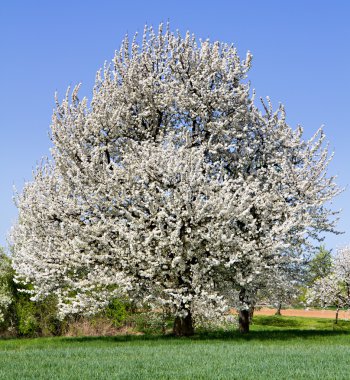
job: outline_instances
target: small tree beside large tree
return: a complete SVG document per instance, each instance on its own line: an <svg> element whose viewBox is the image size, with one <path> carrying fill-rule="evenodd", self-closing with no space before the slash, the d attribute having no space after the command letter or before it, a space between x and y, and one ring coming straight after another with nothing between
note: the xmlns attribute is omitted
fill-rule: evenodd
<svg viewBox="0 0 350 380"><path fill-rule="evenodd" d="M339 312L341 308L350 308L350 246L339 249L336 255L332 257L331 266L327 265L327 276L318 277L313 284L309 288L307 294L307 301L309 304L324 307L330 307L328 306L336 307L335 323L337 323Z"/></svg>
<svg viewBox="0 0 350 380"><path fill-rule="evenodd" d="M198 41L188 32L184 38L160 27L158 33L146 27L140 47L135 37L132 43L126 38L111 64L98 72L91 102L78 99L79 85L58 104L52 121L53 162L43 164L18 197L19 220L13 232L14 250L14 266L20 280L34 283L33 298L56 294L60 313L94 313L118 294L126 294L135 302L170 308L175 315L174 330L175 335L192 335L196 316L220 314L234 305L240 312L241 332L249 331L248 312L258 288L278 268L286 268L300 259L302 251L310 247L308 237L317 238L322 231L334 231L334 214L325 204L340 192L332 177L327 177L328 151L323 144L325 137L321 128L310 141L304 141L302 128L292 129L287 125L284 107L273 110L270 101L263 102L262 110L256 107L245 79L251 64L250 53L242 62L233 46L218 42Z"/></svg>

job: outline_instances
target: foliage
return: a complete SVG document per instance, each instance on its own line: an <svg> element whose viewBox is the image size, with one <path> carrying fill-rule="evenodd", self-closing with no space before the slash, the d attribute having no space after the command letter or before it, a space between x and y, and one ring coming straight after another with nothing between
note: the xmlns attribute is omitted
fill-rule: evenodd
<svg viewBox="0 0 350 380"><path fill-rule="evenodd" d="M270 101L264 102L261 111L254 103L246 77L251 64L250 52L242 61L233 46L219 42L199 41L188 33L184 38L160 27L157 35L151 27L145 29L140 47L136 37L131 44L125 38L112 63L97 73L92 100L78 99L79 85L58 104L52 119L53 162L42 165L17 199L19 221L13 233L15 251L14 264L19 280L34 284L33 296L37 301L53 293L57 298L61 318L70 313L94 315L109 304L111 299L126 295L138 305L149 304L154 308L169 308L176 318L190 323L197 318L215 319L233 305L244 310L255 301L258 290L274 272L276 267L288 269L291 263L298 263L303 252L310 248L309 237L317 239L322 231L335 232L334 213L325 204L340 192L333 178L326 175L330 159L322 128L308 141L304 141L302 128L293 129L288 126L283 105L274 111Z"/></svg>
<svg viewBox="0 0 350 380"><path fill-rule="evenodd" d="M128 317L130 308L130 303L125 300L120 300L122 299L114 298L116 299L112 299L106 309L102 312L107 318L107 319L111 321L115 327L120 327L125 324L126 321Z"/></svg>
<svg viewBox="0 0 350 380"><path fill-rule="evenodd" d="M13 308L14 299L13 294L13 271L11 267L11 263L9 258L5 255L4 251L0 246L0 331L10 328L13 321L11 319L11 312Z"/></svg>
<svg viewBox="0 0 350 380"><path fill-rule="evenodd" d="M332 258L331 251L326 250L324 246L320 246L319 251L310 261L308 265L308 284L311 285L317 280L324 278L330 274L332 270Z"/></svg>
<svg viewBox="0 0 350 380"><path fill-rule="evenodd" d="M20 335L31 336L35 335L38 328L38 322L36 318L36 311L35 304L29 300L23 299L16 303L16 315L18 319L18 331Z"/></svg>
<svg viewBox="0 0 350 380"><path fill-rule="evenodd" d="M24 286L15 282L14 279L15 273L11 265L11 258L0 252L0 334L5 336L17 334L21 336L39 336L57 335L61 333L61 323L57 317L57 298L54 296L49 296L43 301L34 302L30 300L30 293L31 285Z"/></svg>
<svg viewBox="0 0 350 380"><path fill-rule="evenodd" d="M20 291L23 289L16 289L13 314L12 318L16 321L14 327L19 336L42 336L61 335L63 327L65 323L57 318L57 300L55 296L49 296L44 300L35 302L31 300L29 295Z"/></svg>

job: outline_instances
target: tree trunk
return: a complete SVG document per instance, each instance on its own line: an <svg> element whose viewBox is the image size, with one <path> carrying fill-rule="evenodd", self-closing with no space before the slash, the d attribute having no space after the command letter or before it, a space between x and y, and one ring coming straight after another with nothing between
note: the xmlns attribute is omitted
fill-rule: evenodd
<svg viewBox="0 0 350 380"><path fill-rule="evenodd" d="M176 316L174 322L173 330L173 334L176 336L190 336L194 335L194 330L192 317L191 312L188 311L188 313L186 317L182 317Z"/></svg>
<svg viewBox="0 0 350 380"><path fill-rule="evenodd" d="M339 308L337 308L336 311L335 324L339 323L338 322Z"/></svg>
<svg viewBox="0 0 350 380"><path fill-rule="evenodd" d="M249 323L251 324L253 319L255 308L254 304L253 306L252 304L249 309Z"/></svg>
<svg viewBox="0 0 350 380"><path fill-rule="evenodd" d="M277 308L275 315L276 315L280 316L281 314L282 303L280 302L279 301Z"/></svg>
<svg viewBox="0 0 350 380"><path fill-rule="evenodd" d="M244 334L249 333L250 318L250 314L249 310L240 310L239 313L239 329L240 333Z"/></svg>

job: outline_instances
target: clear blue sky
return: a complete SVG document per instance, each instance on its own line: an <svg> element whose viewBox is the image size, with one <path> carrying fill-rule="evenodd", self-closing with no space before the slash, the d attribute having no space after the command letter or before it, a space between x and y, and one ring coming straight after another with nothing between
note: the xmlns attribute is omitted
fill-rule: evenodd
<svg viewBox="0 0 350 380"><path fill-rule="evenodd" d="M0 75L0 245L5 245L7 232L16 218L16 210L12 200L14 184L20 190L25 180L30 180L32 170L41 157L49 154L50 142L48 136L50 120L54 105L53 96L57 89L62 97L68 85L83 82L82 93L90 97L95 73L105 60L110 60L126 32L131 35L136 31L142 32L145 23L156 26L162 21L170 20L172 29L191 30L198 37L233 42L243 56L248 49L254 56L250 79L259 96L269 96L276 106L280 101L285 104L290 125L303 124L307 138L322 124L326 124L326 133L336 155L330 169L331 173L339 176L338 183L343 186L350 184L350 116L350 43L350 1L263 1L207 0L197 1L139 1L88 1L32 1L2 0L0 6L0 46L1 50ZM327 236L325 242L328 249L350 243L350 218L349 189L334 202L334 208L343 208L339 228L347 233L340 236Z"/></svg>

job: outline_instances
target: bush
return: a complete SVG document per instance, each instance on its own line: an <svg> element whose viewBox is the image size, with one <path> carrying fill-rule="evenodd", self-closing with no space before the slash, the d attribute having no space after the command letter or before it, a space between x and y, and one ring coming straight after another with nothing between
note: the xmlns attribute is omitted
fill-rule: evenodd
<svg viewBox="0 0 350 380"><path fill-rule="evenodd" d="M35 306L37 306L32 302L23 297L19 297L21 298L17 300L15 309L16 309L17 324L17 328L19 335L24 336L33 336L37 333L39 326L37 319L35 315L36 310Z"/></svg>
<svg viewBox="0 0 350 380"><path fill-rule="evenodd" d="M145 310L147 311L136 312L128 317L128 323L132 326L138 331L147 334L166 334L167 330L173 323L173 319L167 311L163 311Z"/></svg>
<svg viewBox="0 0 350 380"><path fill-rule="evenodd" d="M28 292L30 285L26 286L22 286L14 282L14 270L12 269L10 257L6 256L0 246L0 336L14 335L25 336L43 336L60 335L62 328L62 324L57 317L57 302L55 297L48 297L44 300L37 302L31 301Z"/></svg>
<svg viewBox="0 0 350 380"><path fill-rule="evenodd" d="M2 248L0 246L0 334L2 334L13 327L13 317L14 293L13 272L10 259L8 256L6 256Z"/></svg>
<svg viewBox="0 0 350 380"><path fill-rule="evenodd" d="M104 316L111 321L114 326L118 328L124 325L126 322L129 315L129 311L131 307L130 303L129 303L125 300L117 299L113 299L103 313Z"/></svg>

